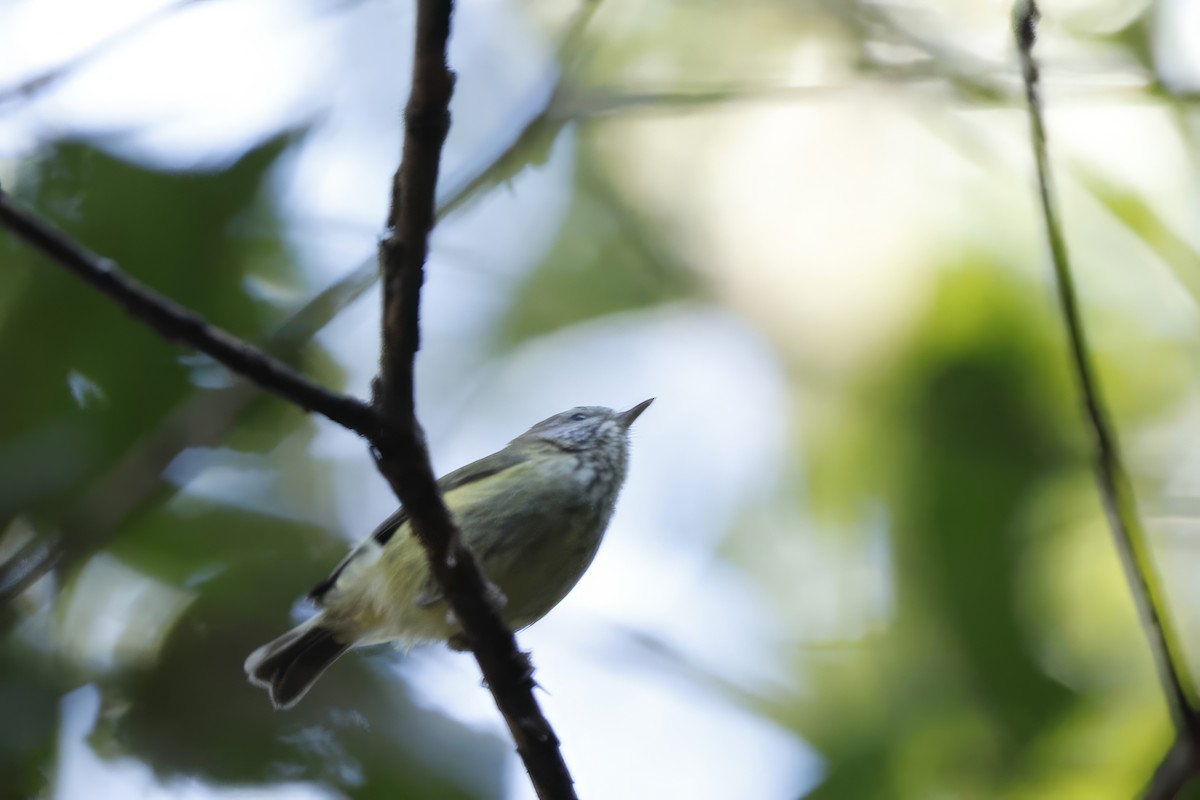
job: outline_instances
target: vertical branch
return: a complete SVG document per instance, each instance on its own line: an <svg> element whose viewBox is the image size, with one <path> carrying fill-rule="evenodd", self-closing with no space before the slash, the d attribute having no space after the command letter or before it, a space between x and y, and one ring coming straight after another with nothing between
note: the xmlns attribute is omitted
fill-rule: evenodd
<svg viewBox="0 0 1200 800"><path fill-rule="evenodd" d="M1200 722L1178 667L1182 654L1168 620L1146 537L1138 516L1134 492L1120 456L1116 435L1108 419L1100 387L1093 371L1061 223L1053 194L1039 86L1039 73L1033 54L1039 14L1035 0L1017 0L1012 17L1029 111L1031 143L1035 159L1041 208L1074 372L1094 448L1095 473L1099 492L1133 598L1143 623L1170 712L1180 737L1193 741L1200 731Z"/></svg>
<svg viewBox="0 0 1200 800"><path fill-rule="evenodd" d="M453 0L418 0L412 88L405 114L405 134L402 162L394 177L388 234L379 247L383 290L381 373L375 384L375 407L394 433L390 440L374 442L378 466L409 513L413 530L428 554L432 573L446 597L512 735L538 796L544 800L565 800L576 797L556 736L534 697L533 666L503 622L494 601L496 594L464 544L437 487L421 427L414 413L413 366L419 343L419 302L430 233L435 223L436 191L441 151L450 125L449 105L455 79L446 62Z"/></svg>
<svg viewBox="0 0 1200 800"><path fill-rule="evenodd" d="M405 113L405 133L401 165L394 175L387 236L380 246L384 292L381 371L375 400L385 417L397 424L411 421L414 413L413 364L419 345L419 300L428 248L428 237L435 221L435 202L441 151L450 126L449 106L455 79L448 66L446 53L453 0L421 0L417 4L416 32L411 93Z"/></svg>

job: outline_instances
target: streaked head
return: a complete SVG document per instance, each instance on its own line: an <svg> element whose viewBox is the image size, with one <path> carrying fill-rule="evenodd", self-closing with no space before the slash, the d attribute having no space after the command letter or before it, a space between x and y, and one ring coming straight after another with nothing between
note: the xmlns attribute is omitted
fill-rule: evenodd
<svg viewBox="0 0 1200 800"><path fill-rule="evenodd" d="M573 408L550 417L538 423L519 438L537 439L551 443L565 450L577 451L612 443L617 444L625 441L629 427L653 401L653 397L621 412L605 407L594 406Z"/></svg>

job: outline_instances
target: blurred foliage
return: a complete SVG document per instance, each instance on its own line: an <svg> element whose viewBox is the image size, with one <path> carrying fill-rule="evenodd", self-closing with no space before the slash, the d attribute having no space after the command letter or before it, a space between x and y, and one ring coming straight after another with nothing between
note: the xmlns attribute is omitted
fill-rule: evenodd
<svg viewBox="0 0 1200 800"><path fill-rule="evenodd" d="M575 189L568 215L551 250L521 282L506 316L501 322L494 340L499 347L511 346L539 335L549 334L573 324L610 314L640 309L695 296L698 282L662 243L650 223L626 205L601 173L595 152L585 149L576 165Z"/></svg>
<svg viewBox="0 0 1200 800"><path fill-rule="evenodd" d="M831 771L815 798L916 796L932 787L955 796L974 796L1019 777L1040 734L1060 723L1080 699L1044 668L1021 606L1024 562L1031 538L1047 535L1032 513L1044 492L1058 485L1065 472L1086 467L1081 443L1064 440L1064 432L1077 429L1052 321L1029 287L1013 283L998 270L969 266L949 271L920 328L855 395L859 400L830 431L839 440L818 442L809 462L820 481L823 454L836 453L855 474L840 476L840 504L861 505L874 495L886 498L893 550L894 614L886 633L866 643L885 673L861 676L870 682L870 720L835 721L858 688L845 672L816 678L837 685L802 715L831 762ZM874 480L862 481L861 468L866 466Z"/></svg>
<svg viewBox="0 0 1200 800"><path fill-rule="evenodd" d="M1170 743L1170 725L1146 647L1090 481L1090 456L1064 354L1065 343L1040 286L1024 282L1003 266L975 260L946 268L916 329L838 393L837 407L802 418L803 486L785 486L784 507L802 499L807 510L856 536L868 551L883 545L858 524L882 501L887 517L887 551L885 615L854 602L847 628L865 633L831 648L804 642L794 658L811 687L787 704L766 706L821 751L828 770L812 798L970 797L1094 797L1098 784L1113 787L1103 796L1135 796ZM1124 387L1170 362L1170 353L1152 363L1110 363L1109 380ZM739 536L731 544L731 556L755 569L763 557ZM1125 346L1146 353L1146 339Z"/></svg>
<svg viewBox="0 0 1200 800"><path fill-rule="evenodd" d="M111 303L97 302L96 296L65 271L47 268L42 257L10 241L0 282L0 295L9 299L5 315L0 318L0 337L38 343L36 359L26 348L11 345L0 349L0 371L23 390L6 394L6 413L0 416L0 454L20 448L22 481L0 487L0 519L42 501L56 502L95 474L165 417L196 380L179 347L147 334ZM154 173L127 164L82 143L49 144L39 160L25 168L18 187L19 199L43 211L90 247L170 298L177 298L239 335L257 339L273 316L271 309L245 292L241 282L250 275L279 282L288 275L276 223L257 199L264 176L287 142L286 138L260 148L221 174Z"/></svg>
<svg viewBox="0 0 1200 800"><path fill-rule="evenodd" d="M247 684L239 665L247 652L278 634L281 612L294 602L297 587L317 583L344 548L321 531L259 515L214 508L151 515L134 526L113 551L127 563L155 574L177 574L179 586L200 585L183 621L173 629L150 669L135 669L107 688L100 726L93 737L118 749L127 747L145 757L158 771L201 776L214 781L244 783L270 777L323 781L343 786L357 797L478 797L426 762L440 752L451 753L485 775L501 768L501 752L490 737L472 734L412 705L401 686L389 677L386 667L351 658L337 666L341 677L318 684L309 702L286 716L275 713L257 690ZM201 580L176 572L185 563L204 570ZM177 562L164 569L152 569L156 555Z"/></svg>

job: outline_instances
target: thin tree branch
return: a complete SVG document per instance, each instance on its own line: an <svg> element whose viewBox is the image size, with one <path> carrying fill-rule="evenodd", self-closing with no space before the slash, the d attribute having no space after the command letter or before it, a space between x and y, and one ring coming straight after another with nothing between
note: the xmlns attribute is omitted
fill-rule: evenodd
<svg viewBox="0 0 1200 800"><path fill-rule="evenodd" d="M65 531L60 535L36 540L0 565L0 604L13 600L60 563L69 567L87 553L102 547L134 510L162 496L154 490L164 487L162 472L185 448L215 444L223 439L245 407L261 395L251 383L238 377L232 386L215 389L198 389L178 403L159 428L143 437L84 492L71 511L61 518ZM378 272L373 260L359 266L317 294L268 335L263 350L284 361L294 360L309 340L341 311L373 285Z"/></svg>
<svg viewBox="0 0 1200 800"><path fill-rule="evenodd" d="M1200 759L1198 759L1195 741L1189 737L1179 736L1159 765L1142 795L1143 800L1174 800L1193 778L1200 773Z"/></svg>
<svg viewBox="0 0 1200 800"><path fill-rule="evenodd" d="M544 800L562 800L576 796L557 738L534 697L533 667L500 617L494 601L495 594L469 550L465 546L439 492L414 406L413 367L419 344L419 302L430 233L435 221L434 209L441 150L450 125L449 105L455 79L446 62L453 0L418 0L412 88L405 114L405 136L402 161L394 179L387 234L380 246L383 298L381 372L375 384L375 404L381 416L396 429L406 446L392 451L376 450L377 464L410 514L413 529L428 553L432 573L447 598L517 746L538 796Z"/></svg>
<svg viewBox="0 0 1200 800"><path fill-rule="evenodd" d="M224 438L246 406L263 395L252 384L239 376L232 386L215 389L198 389L180 402L156 430L142 438L84 492L71 510L61 518L62 533L37 539L0 565L0 604L13 600L55 567L69 567L107 542L136 509L163 498L162 472L185 448L217 444ZM265 339L263 350L287 362L297 358L302 347L342 309L372 286L378 273L373 260L347 274L313 297Z"/></svg>
<svg viewBox="0 0 1200 800"><path fill-rule="evenodd" d="M13 600L57 566L73 564L92 545L98 547L161 481L161 472L183 448L218 441L241 409L258 395L248 383L240 381L228 388L198 392L179 405L155 434L144 439L92 485L63 523L65 532L32 541L0 566L0 604ZM290 401L332 417L330 409L343 418L334 420L366 437L377 436L381 423L366 403L322 389L279 362L205 322L193 312L177 306L118 271L112 263L93 254L19 207L0 189L0 224L105 293L167 338L187 342L229 368ZM268 338L268 348L283 357L292 357L297 349L347 304L371 286L373 270L361 267L314 297ZM292 397L292 386L307 400Z"/></svg>
<svg viewBox="0 0 1200 800"><path fill-rule="evenodd" d="M143 321L166 339L186 343L262 387L307 410L318 412L380 446L390 439L386 427L370 406L355 398L328 390L242 340L211 324L200 315L169 300L121 272L112 261L93 254L56 229L16 204L4 191L0 189L0 224L54 261L121 305L130 315Z"/></svg>
<svg viewBox="0 0 1200 800"><path fill-rule="evenodd" d="M44 537L34 537L25 543L0 566L0 605L18 596L55 566L63 555L60 538L56 537L48 540ZM5 630L4 616L0 613L0 631Z"/></svg>
<svg viewBox="0 0 1200 800"><path fill-rule="evenodd" d="M1116 435L1109 421L1101 389L1093 370L1058 210L1054 200L1040 95L1038 67L1033 55L1039 11L1034 0L1017 0L1014 6L1013 21L1029 113L1031 142L1036 165L1040 201L1063 318L1069 343L1071 360L1092 439L1098 488L1132 594L1147 635L1167 703L1179 735L1193 742L1200 731L1200 718L1193 707L1189 691L1178 668L1182 654L1167 617L1165 601L1159 590L1153 560L1138 515L1135 495L1121 458Z"/></svg>
<svg viewBox="0 0 1200 800"><path fill-rule="evenodd" d="M453 0L418 0L412 86L405 114L405 134L401 164L394 175L387 236L381 241L380 262L384 293L381 366L375 400L384 417L395 424L409 426L415 422L413 383L413 363L419 346L419 302L430 233L435 221L435 202L442 147L450 127L449 105L455 79L447 64L446 50L453 7Z"/></svg>

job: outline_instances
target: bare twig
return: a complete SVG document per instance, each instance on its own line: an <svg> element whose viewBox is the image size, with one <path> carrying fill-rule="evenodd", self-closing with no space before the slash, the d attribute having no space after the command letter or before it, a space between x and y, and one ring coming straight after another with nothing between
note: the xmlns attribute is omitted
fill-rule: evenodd
<svg viewBox="0 0 1200 800"><path fill-rule="evenodd" d="M400 433L406 446L390 452L377 450L378 465L409 513L413 529L428 553L432 573L447 598L517 746L538 796L545 800L575 797L572 780L559 750L559 742L534 697L533 666L499 616L488 582L461 538L439 492L414 408L413 367L419 344L419 302L429 235L435 220L434 208L441 151L450 124L449 104L454 82L446 57L453 0L418 0L412 89L405 115L405 137L402 162L394 178L388 236L381 242L380 255L383 289L381 374L376 383L375 402L381 416Z"/></svg>
<svg viewBox="0 0 1200 800"><path fill-rule="evenodd" d="M1135 494L1121 459L1116 434L1109 421L1100 387L1093 371L1059 215L1053 195L1039 87L1038 68L1033 56L1038 10L1034 0L1016 0L1013 20L1029 114L1032 146L1035 159L1041 205L1062 314L1070 347L1071 359L1094 448L1096 481L1122 564L1147 635L1172 718L1180 737L1193 743L1200 732L1200 722L1177 664L1182 654L1167 617L1148 543L1138 516Z"/></svg>
<svg viewBox="0 0 1200 800"><path fill-rule="evenodd" d="M1186 237L1172 227L1153 206L1131 188L1120 186L1086 163L1072 164L1071 174L1110 214L1134 233L1171 271L1196 304L1200 306L1200 251Z"/></svg>
<svg viewBox="0 0 1200 800"><path fill-rule="evenodd" d="M1200 773L1200 760L1197 756L1196 741L1186 736L1178 736L1174 743L1155 771L1142 796L1143 800L1174 800L1193 777Z"/></svg>
<svg viewBox="0 0 1200 800"><path fill-rule="evenodd" d="M0 566L0 604L19 596L30 586L56 566L64 553L58 536L50 539L35 536L25 543ZM0 632L5 629L5 617L0 613Z"/></svg>

